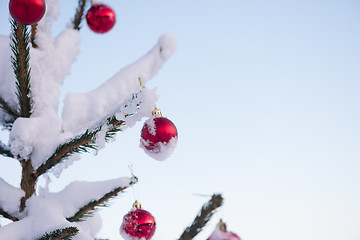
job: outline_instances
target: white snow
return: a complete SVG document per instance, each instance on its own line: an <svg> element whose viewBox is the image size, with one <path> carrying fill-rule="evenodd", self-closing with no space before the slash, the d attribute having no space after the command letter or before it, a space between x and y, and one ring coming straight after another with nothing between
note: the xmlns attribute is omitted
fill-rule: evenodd
<svg viewBox="0 0 360 240"><path fill-rule="evenodd" d="M140 148L142 148L146 154L154 159L159 161L163 161L170 157L174 151L177 144L178 138L179 137L172 137L168 143L166 143L160 142L156 143L154 149L150 150L145 147L149 145L149 140L140 139Z"/></svg>
<svg viewBox="0 0 360 240"><path fill-rule="evenodd" d="M126 233L124 229L121 227L120 226L119 232L121 236L124 240L150 240L151 238L150 239L146 239L145 237L140 238L134 237Z"/></svg>
<svg viewBox="0 0 360 240"><path fill-rule="evenodd" d="M0 35L0 92L0 98L7 102L9 106L16 110L18 109L16 91L15 77L11 65L10 57L11 55L11 51L9 47L10 41L9 37L7 36ZM3 121L11 120L11 116L10 116L0 107L0 123L5 122Z"/></svg>
<svg viewBox="0 0 360 240"><path fill-rule="evenodd" d="M49 173L52 173L56 178L60 178L61 173L66 169L71 166L74 162L80 160L81 158L80 154L75 153L67 158L66 160L59 163L49 170Z"/></svg>
<svg viewBox="0 0 360 240"><path fill-rule="evenodd" d="M18 211L20 204L20 199L25 195L24 191L18 188L16 188L7 183L0 177L0 208L9 213L12 214L16 213Z"/></svg>

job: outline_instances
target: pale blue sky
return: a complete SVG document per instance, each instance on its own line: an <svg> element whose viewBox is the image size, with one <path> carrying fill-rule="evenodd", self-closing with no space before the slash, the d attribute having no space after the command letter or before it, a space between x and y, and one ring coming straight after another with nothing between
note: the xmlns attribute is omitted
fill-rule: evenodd
<svg viewBox="0 0 360 240"><path fill-rule="evenodd" d="M108 0L104 2L113 7L117 14L117 23L112 31L104 35L93 34L84 24L81 34L82 40L81 52L64 87L64 91L86 91L99 85L125 65L135 60L151 48L163 32L172 32L178 40L178 49L148 87L157 87L160 98L157 104L164 114L176 124L179 132L179 143L172 157L164 162L158 162L146 156L138 146L142 123L118 135L116 142L110 144L96 156L88 155L64 172L61 179L54 178L51 188L55 191L61 189L72 180L100 180L129 175L128 165L132 164L140 182L136 187L114 201L111 207L101 211L104 225L101 238L121 239L118 230L123 216L130 208L136 195L144 207L155 215L158 225L155 240L177 239L208 199L193 194L223 193L225 204L197 239L204 240L209 236L221 216L230 228L245 240L320 240L360 240L360 234L360 115L359 111L360 97L360 2L355 0L315 1L242 1L238 0L212 1L166 1L162 0L134 1ZM9 170L18 171L17 163L1 158L0 176L15 184L19 181L18 177ZM77 1L67 1L61 5L63 14L54 31L58 31L72 15ZM0 34L8 34L7 8L0 7Z"/></svg>

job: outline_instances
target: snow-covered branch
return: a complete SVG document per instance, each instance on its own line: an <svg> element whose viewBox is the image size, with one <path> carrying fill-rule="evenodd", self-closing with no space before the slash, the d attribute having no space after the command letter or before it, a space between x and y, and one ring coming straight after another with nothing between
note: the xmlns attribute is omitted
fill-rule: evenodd
<svg viewBox="0 0 360 240"><path fill-rule="evenodd" d="M105 203L110 199L116 196L120 192L124 190L137 182L137 178L133 176L132 178L126 177L103 181L91 182L77 181L70 184L63 190L57 193L50 193L45 195L45 198L48 198L55 202L59 204L59 207L66 219L71 222L76 222L83 218L87 214L95 208Z"/></svg>
<svg viewBox="0 0 360 240"><path fill-rule="evenodd" d="M19 115L16 110L12 109L4 99L0 97L0 108L1 108L15 120L15 119L19 117Z"/></svg>
<svg viewBox="0 0 360 240"><path fill-rule="evenodd" d="M150 51L137 61L121 70L106 82L94 90L87 93L69 93L64 100L64 106L62 115L63 119L63 127L64 131L78 132L88 128L104 116L110 115L113 109L115 108L131 97L132 94L140 91L141 89L138 79L140 77L144 83L151 78L156 75L159 70L165 62L174 52L176 48L176 40L171 34L163 34L160 38L157 44Z"/></svg>
<svg viewBox="0 0 360 240"><path fill-rule="evenodd" d="M15 119L19 117L18 109L19 109L17 96L16 95L17 90L16 89L16 81L13 70L11 66L11 51L9 47L10 43L10 38L7 36L0 35L0 96L0 123L7 127L13 123Z"/></svg>
<svg viewBox="0 0 360 240"><path fill-rule="evenodd" d="M18 211L20 203L20 199L25 195L23 191L10 185L1 178L0 179L0 214L7 218L11 219L13 221L17 219L18 215Z"/></svg>
<svg viewBox="0 0 360 240"><path fill-rule="evenodd" d="M137 182L139 180L135 177L133 177L127 186L119 186L105 194L104 195L104 196L98 199L94 200L91 201L82 207L72 216L66 219L70 222L75 222L80 221L85 217L90 214L97 207L106 206L106 202L107 202L112 198L118 195L118 194Z"/></svg>
<svg viewBox="0 0 360 240"><path fill-rule="evenodd" d="M45 172L53 167L71 155L75 153L83 152L87 152L89 148L92 149L96 149L96 145L94 145L90 143L94 141L95 136L97 132L92 132L86 131L85 133L77 136L69 141L65 143L60 145L56 150L53 155L48 158L43 164L38 167L36 171L36 175L37 177L45 173Z"/></svg>
<svg viewBox="0 0 360 240"><path fill-rule="evenodd" d="M1 208L0 209L0 215L3 216L3 217L13 221L18 221L18 218L13 216L12 215L8 213L4 210Z"/></svg>
<svg viewBox="0 0 360 240"><path fill-rule="evenodd" d="M65 227L67 228L58 229L53 231L49 233L46 233L42 236L36 239L37 240L46 240L67 239L71 239L71 237L75 236L79 231L80 230L76 227Z"/></svg>
<svg viewBox="0 0 360 240"><path fill-rule="evenodd" d="M124 121L119 121L114 117L110 117L102 124L95 128L91 131L86 129L85 133L78 135L70 140L58 146L55 152L42 164L37 168L36 173L37 177L43 174L48 170L61 162L73 154L78 153L87 152L90 150L95 150L99 147L96 144L97 135L102 129L106 129L105 137L109 138L113 137L115 132L119 131L119 127L124 124Z"/></svg>
<svg viewBox="0 0 360 240"><path fill-rule="evenodd" d="M5 144L0 141L0 154L4 156L12 158L14 157L12 153L11 152L10 148L8 148Z"/></svg>
<svg viewBox="0 0 360 240"><path fill-rule="evenodd" d="M84 132L69 139L65 142L59 145L50 157L47 158L37 169L36 175L37 177L41 175L51 168L55 166L72 155L78 153L88 152L92 150L97 150L103 148L106 142L115 137L115 134L120 131L132 126L144 116L151 111L157 98L152 90L144 89L137 93L132 95L131 98L126 101L122 104L113 109L112 113L109 117L105 116Z"/></svg>

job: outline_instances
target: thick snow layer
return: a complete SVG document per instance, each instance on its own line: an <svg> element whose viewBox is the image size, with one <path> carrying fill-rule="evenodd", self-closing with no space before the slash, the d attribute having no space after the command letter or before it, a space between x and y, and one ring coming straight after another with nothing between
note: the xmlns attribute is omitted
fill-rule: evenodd
<svg viewBox="0 0 360 240"><path fill-rule="evenodd" d="M31 197L27 202L27 206L26 210L27 216L19 221L7 225L0 228L0 239L34 239L42 235L46 232L52 231L58 228L62 228L70 226L75 226L79 228L80 232L74 239L82 240L93 239L101 227L101 220L98 214L94 214L94 216L86 219L80 223L70 223L65 219L72 216L83 206L93 200L99 199L109 192L116 188L129 186L131 178L125 177L111 180L95 182L74 182L69 185L63 190L57 193L49 193ZM6 195L0 194L0 204L5 203L8 209L13 209L17 207L13 204L20 202L16 199L22 196L16 191L5 183L0 178L0 190L4 189L8 193L12 193L8 200L4 200Z"/></svg>
<svg viewBox="0 0 360 240"><path fill-rule="evenodd" d="M9 37L7 36L0 35L0 92L0 98L7 102L10 107L15 110L18 110L16 91L16 87L14 74L11 65L11 51L9 47L10 41ZM5 122L8 120L12 120L10 116L4 112L2 108L0 108L0 123Z"/></svg>
<svg viewBox="0 0 360 240"><path fill-rule="evenodd" d="M64 101L63 118L63 129L66 131L78 132L89 127L93 123L113 109L116 105L125 101L130 98L132 94L140 91L141 87L138 78L140 77L143 84L157 73L164 63L176 49L176 42L171 34L164 34L159 40L157 44L145 55L137 61L121 70L101 86L94 90L87 93L71 93L67 95Z"/></svg>
<svg viewBox="0 0 360 240"><path fill-rule="evenodd" d="M79 33L77 30L72 29L70 25L66 28L57 36L53 37L51 33L51 27L54 21L58 18L60 11L57 0L47 1L47 10L45 16L38 24L35 42L38 46L38 48L31 48L31 56L30 60L31 72L31 84L32 94L34 99L32 115L37 116L46 115L48 111L53 111L57 113L58 104L60 93L60 88L66 76L70 73L72 65L80 51L79 46L80 42Z"/></svg>
<svg viewBox="0 0 360 240"><path fill-rule="evenodd" d="M26 194L22 190L14 187L5 182L1 177L0 179L0 208L1 208L8 213L13 214L17 212L19 208L20 203L20 199Z"/></svg>
<svg viewBox="0 0 360 240"><path fill-rule="evenodd" d="M50 153L46 154L48 150L49 151L53 152L56 148L59 143L61 138L64 136L60 134L61 127L60 129L61 120L58 115L53 112L49 112L46 117L19 118L14 122L9 141L12 153L26 159L28 158L30 154L34 153L35 156L33 164L35 166L39 165L36 159L36 155L40 153L40 158L45 155L50 155ZM52 127L48 126L52 124Z"/></svg>
<svg viewBox="0 0 360 240"><path fill-rule="evenodd" d="M55 202L59 202L59 205L62 205L62 213L66 218L71 216L83 206L90 201L98 199L107 193L120 186L121 187L128 186L131 181L131 178L124 177L122 178L98 182L91 182L79 181L73 182L66 187L63 191L56 193L50 193L45 197L51 199Z"/></svg>

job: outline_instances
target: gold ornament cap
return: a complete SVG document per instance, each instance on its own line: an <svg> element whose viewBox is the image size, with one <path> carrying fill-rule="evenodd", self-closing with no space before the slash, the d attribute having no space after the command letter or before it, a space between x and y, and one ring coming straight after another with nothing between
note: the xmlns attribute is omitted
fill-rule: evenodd
<svg viewBox="0 0 360 240"><path fill-rule="evenodd" d="M226 225L222 220L221 218L220 221L217 226L218 226L218 228L222 231L226 232L227 230L227 226Z"/></svg>
<svg viewBox="0 0 360 240"><path fill-rule="evenodd" d="M136 209L140 209L141 208L141 204L136 200L133 205L133 207L138 208Z"/></svg>
<svg viewBox="0 0 360 240"><path fill-rule="evenodd" d="M162 117L162 113L161 113L160 109L159 109L155 106L154 110L152 112L152 116L155 117Z"/></svg>

